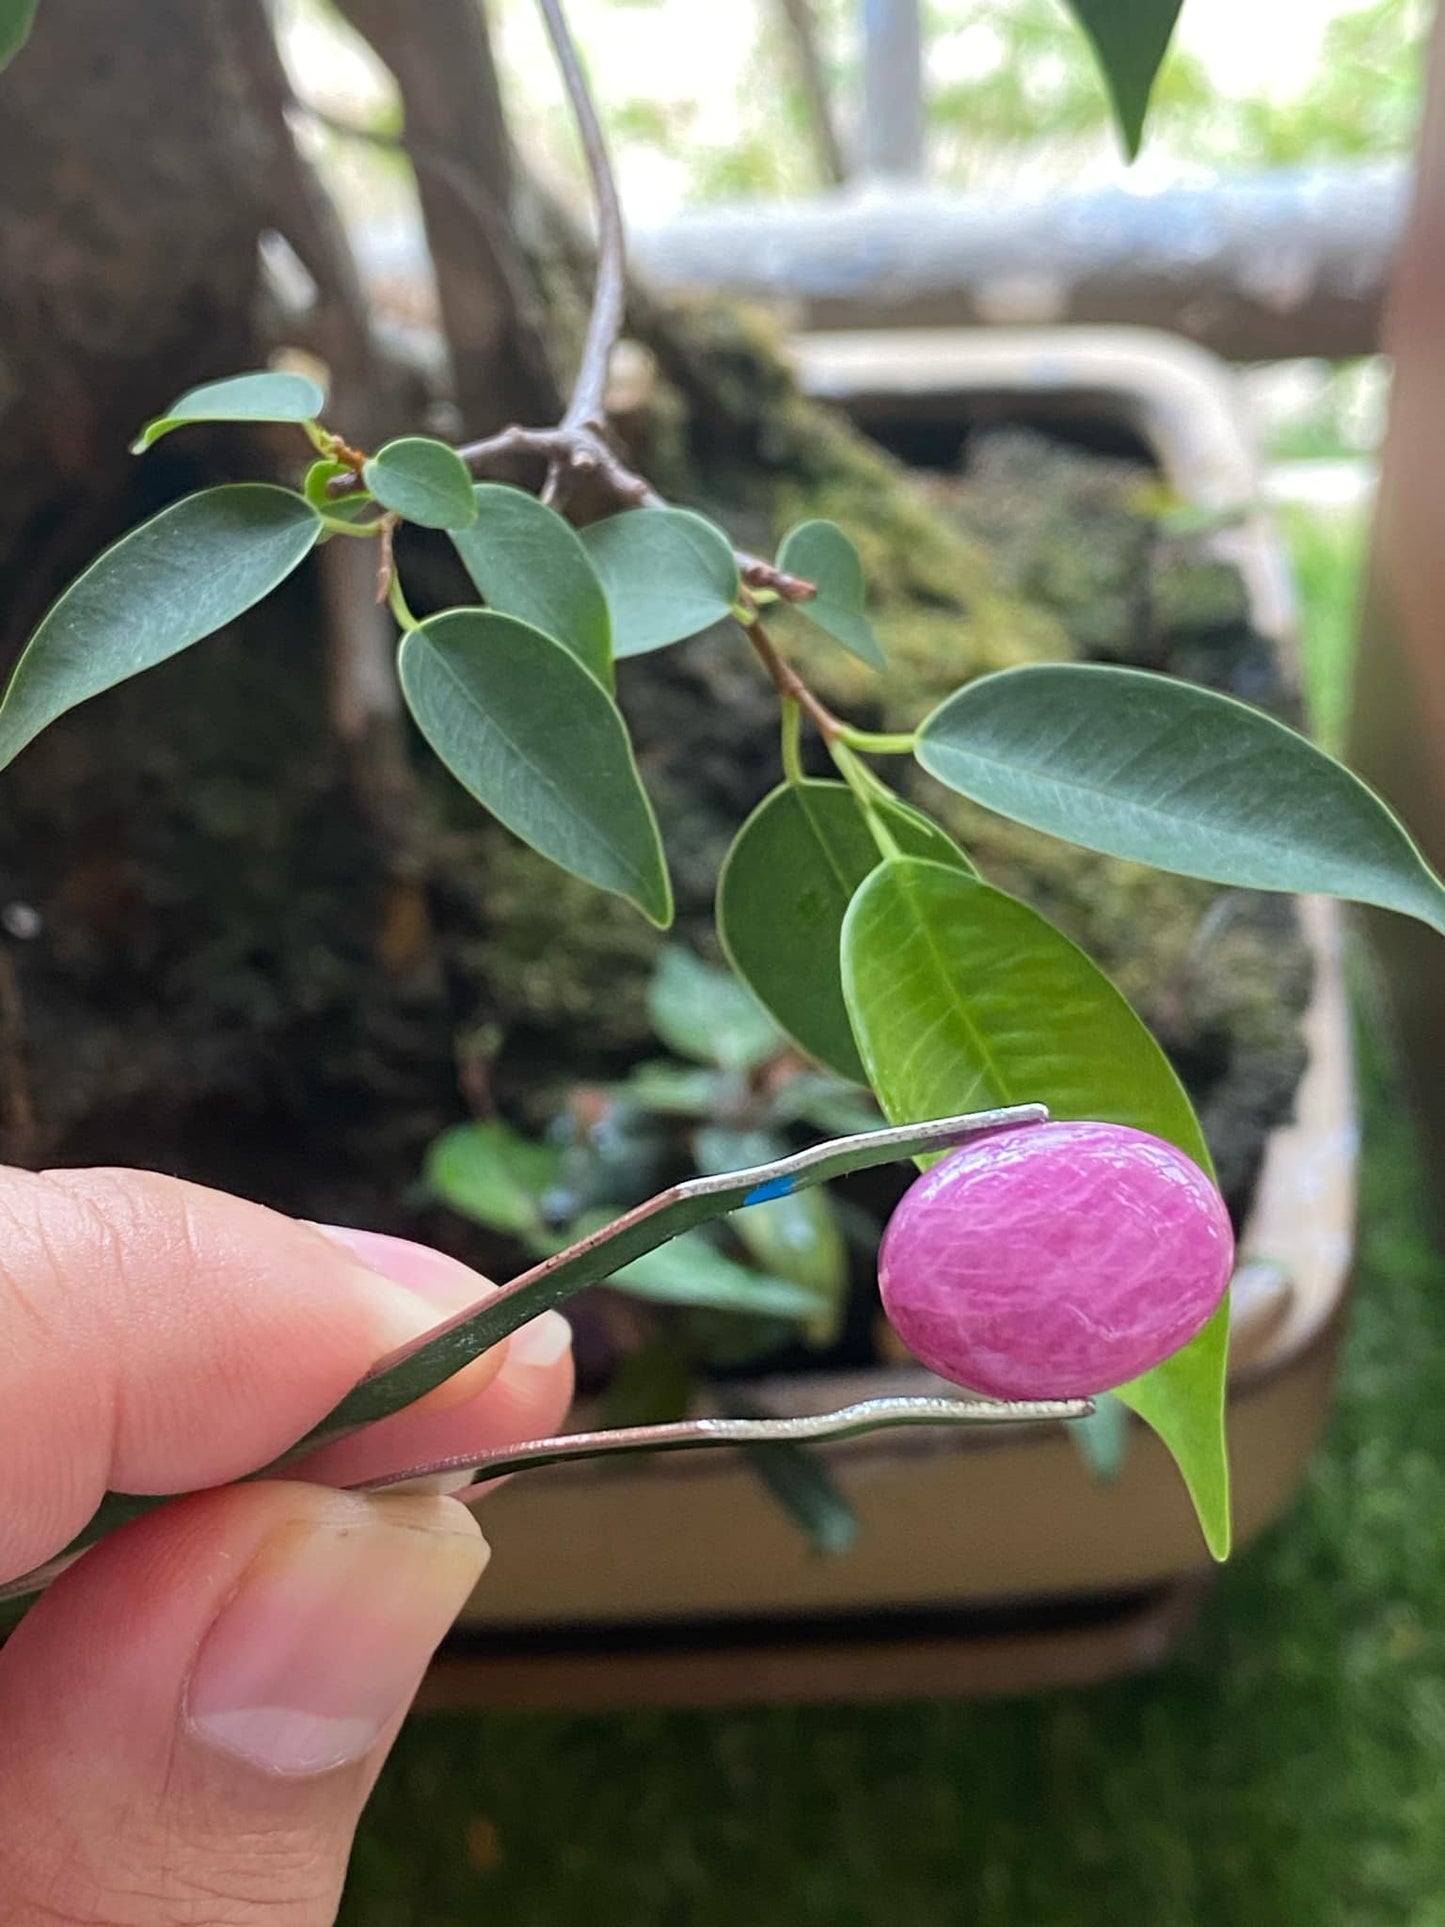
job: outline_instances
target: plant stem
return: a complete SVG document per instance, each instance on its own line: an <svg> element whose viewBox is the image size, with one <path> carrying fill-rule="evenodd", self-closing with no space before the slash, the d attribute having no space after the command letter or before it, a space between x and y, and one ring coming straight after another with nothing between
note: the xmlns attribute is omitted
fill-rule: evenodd
<svg viewBox="0 0 1445 1927"><path fill-rule="evenodd" d="M618 191L600 121L561 0L539 0L539 4L586 158L595 202L598 232L597 267L593 299L580 366L561 425L565 429L603 426L606 390L612 354L623 323L626 291L625 232Z"/></svg>
<svg viewBox="0 0 1445 1927"><path fill-rule="evenodd" d="M401 586L399 576L393 567L387 587L387 602L399 625L406 631L418 629L420 625L407 603Z"/></svg>
<svg viewBox="0 0 1445 1927"><path fill-rule="evenodd" d="M879 796L888 794L886 788L841 740L834 739L827 744L834 763L857 799L871 833L880 852L885 859L901 857L902 851L878 810Z"/></svg>
<svg viewBox="0 0 1445 1927"><path fill-rule="evenodd" d="M888 733L870 732L844 724L839 733L839 740L853 750L872 755L911 755L916 745L916 732Z"/></svg>
<svg viewBox="0 0 1445 1927"><path fill-rule="evenodd" d="M805 780L801 757L801 740L802 708L792 696L783 696L781 700L782 720L781 746L782 762L786 780L791 784L800 784Z"/></svg>

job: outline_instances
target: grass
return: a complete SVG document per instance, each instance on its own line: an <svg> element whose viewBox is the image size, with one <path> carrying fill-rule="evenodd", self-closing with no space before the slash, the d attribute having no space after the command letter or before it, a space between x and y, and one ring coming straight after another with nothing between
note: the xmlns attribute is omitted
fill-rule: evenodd
<svg viewBox="0 0 1445 1927"><path fill-rule="evenodd" d="M1425 1223L1426 1181L1378 1031L1366 1026L1360 1039L1367 1142L1357 1303L1328 1441L1291 1516L1223 1575L1197 1631L1162 1675L1109 1688L1006 1703L592 1718L475 1716L418 1722L404 1734L360 1834L345 1927L707 1927L1172 1927L1445 1927L1445 1358L1445 1262ZM1343 690L1342 654L1329 671Z"/></svg>

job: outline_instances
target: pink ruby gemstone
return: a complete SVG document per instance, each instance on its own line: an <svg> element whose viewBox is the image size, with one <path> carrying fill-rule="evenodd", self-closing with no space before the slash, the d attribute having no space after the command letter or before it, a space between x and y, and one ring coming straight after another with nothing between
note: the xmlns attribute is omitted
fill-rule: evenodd
<svg viewBox="0 0 1445 1927"><path fill-rule="evenodd" d="M1056 1122L999 1132L955 1150L912 1185L889 1222L880 1253L879 1280L886 1315L906 1346L933 1371L955 1383L999 1398L1078 1397L1120 1386L1174 1353L1207 1323L1227 1287L1233 1264L1232 1226L1219 1191L1193 1161L1172 1145L1132 1128L1096 1122Z"/></svg>

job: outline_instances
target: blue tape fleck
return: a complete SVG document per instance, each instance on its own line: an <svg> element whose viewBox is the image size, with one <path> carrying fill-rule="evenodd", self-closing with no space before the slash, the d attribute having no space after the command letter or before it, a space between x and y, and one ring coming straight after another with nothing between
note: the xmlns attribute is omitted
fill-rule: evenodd
<svg viewBox="0 0 1445 1927"><path fill-rule="evenodd" d="M794 1190L794 1180L790 1177L784 1176L769 1180L756 1187L745 1196L741 1203L743 1207L765 1202L788 1195Z"/></svg>

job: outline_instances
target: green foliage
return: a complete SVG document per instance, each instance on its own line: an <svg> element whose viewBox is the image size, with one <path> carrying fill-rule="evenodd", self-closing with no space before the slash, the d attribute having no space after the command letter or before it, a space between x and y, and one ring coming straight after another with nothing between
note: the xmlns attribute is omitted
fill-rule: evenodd
<svg viewBox="0 0 1445 1927"><path fill-rule="evenodd" d="M1272 719L1211 691L1125 668L1032 662L978 678L947 697L918 732L873 735L797 701L785 707L785 781L743 823L718 880L717 929L734 971L665 950L647 993L652 1025L683 1062L652 1061L558 1115L545 1142L496 1120L457 1128L435 1143L425 1173L430 1193L537 1257L587 1239L547 1271L547 1303L606 1278L634 1299L659 1365L631 1388L633 1404L677 1405L677 1365L721 1369L754 1361L788 1341L830 1346L844 1324L853 1220L817 1186L884 1157L877 1143L818 1146L781 1192L743 1174L788 1152L803 1126L847 1137L872 1126L876 1113L845 1080L866 1081L916 1152L940 1141L927 1120L1002 1104L1045 1101L1057 1116L1121 1121L1169 1139L1210 1168L1198 1122L1162 1051L1116 988L1066 936L980 875L943 829L892 794L869 760L914 745L921 768L973 803L1091 850L1249 889L1328 891L1405 911L1445 931L1445 891L1384 805L1338 763ZM301 377L260 373L194 389L143 433L140 447L188 421L298 421L322 451L300 494L256 483L215 489L176 504L113 546L60 598L30 642L0 708L0 762L69 708L223 627L285 578L317 541L387 534L375 511L448 532L485 606L414 620L386 544L382 569L400 625L399 681L420 733L468 792L536 853L667 925L673 904L660 835L612 689L612 656L642 654L753 612L729 537L689 510L632 509L582 531L517 489L474 484L456 451L426 437L401 437L364 462L364 489L332 498L327 487L350 470L315 419L321 392ZM1228 1316L1223 1309L1192 1343L1116 1396L1157 1430L1182 1466L1211 1549L1222 1557L1230 1538L1222 1411ZM886 666L867 613L864 560L842 528L814 514L784 539L779 564L818 585L801 612L872 670ZM530 1316L520 1299L489 1308L345 1400L315 1434L394 1411ZM846 1509L819 1466L758 1467L821 1541L847 1539ZM974 599L954 578L965 557L921 525L907 546L910 578L950 624ZM797 725L814 715L842 782L805 777ZM1118 1407L1110 1406L1080 1446L1106 1472L1123 1442ZM1112 76L1126 121L1148 87L1138 68ZM874 501L879 472L854 462L859 502ZM862 690L860 669L828 651L831 676ZM836 447L821 434L805 460L828 472ZM1104 44L1120 9L1085 9ZM865 555L877 547L866 511L855 517ZM704 1173L677 1191L664 1189L686 1167ZM1005 661L1047 646L1029 636ZM892 680L911 671L905 641Z"/></svg>
<svg viewBox="0 0 1445 1927"><path fill-rule="evenodd" d="M26 646L0 705L0 768L9 763L36 735L72 707L160 663L225 626L264 598L300 564L322 532L320 517L298 494L266 484L223 485L183 499L131 532L103 554L61 595Z"/></svg>
<svg viewBox="0 0 1445 1927"><path fill-rule="evenodd" d="M862 1532L862 1522L821 1459L797 1446L780 1443L754 1443L743 1447L747 1460L777 1501L803 1528L815 1552L835 1557L851 1551Z"/></svg>
<svg viewBox="0 0 1445 1927"><path fill-rule="evenodd" d="M665 952L649 989L648 1010L655 1032L677 1053L728 1071L747 1073L778 1054L782 1040L774 1024L749 991L728 973L710 967L684 949L674 946Z"/></svg>
<svg viewBox="0 0 1445 1927"><path fill-rule="evenodd" d="M456 1126L445 1132L429 1146L422 1178L434 1198L487 1228L518 1238L534 1248L545 1248L548 1241L541 1200L562 1181L564 1156L558 1146L526 1138L502 1121L494 1119Z"/></svg>
<svg viewBox="0 0 1445 1927"><path fill-rule="evenodd" d="M39 0L0 0L0 70L4 69L25 44L30 34L38 8Z"/></svg>
<svg viewBox="0 0 1445 1927"><path fill-rule="evenodd" d="M1079 21L1092 46L1107 85L1126 152L1131 160L1138 154L1154 80L1164 59L1180 10L1182 0L1063 0Z"/></svg>
<svg viewBox="0 0 1445 1927"><path fill-rule="evenodd" d="M1048 665L1007 671L971 684L932 714L919 733L917 758L934 777L990 809L1089 848L1172 871L1244 888L1329 894L1393 909L1445 931L1445 890L1387 807L1351 772L1282 724L1225 696L1171 679L1104 665Z"/></svg>
<svg viewBox="0 0 1445 1927"><path fill-rule="evenodd" d="M847 1249L827 1192L819 1188L791 1192L734 1213L726 1222L761 1270L789 1280L809 1294L812 1309L807 1321L809 1338L823 1347L835 1341L841 1326L850 1275ZM699 1169L711 1174L754 1167L786 1155L789 1145L774 1132L709 1125L697 1131L693 1139Z"/></svg>
<svg viewBox="0 0 1445 1927"><path fill-rule="evenodd" d="M455 452L445 444L427 437L409 436L387 443L365 465L362 476L368 490L383 507L420 526L449 531L467 529L477 518L478 508L470 473Z"/></svg>
<svg viewBox="0 0 1445 1927"><path fill-rule="evenodd" d="M1095 1119L1132 1126L1173 1143L1210 1171L1209 1154L1186 1094L1155 1040L1113 986L1077 948L1028 907L973 878L928 861L905 857L881 863L858 891L843 926L843 989L863 1059L886 1114L897 1120L1041 1100L1058 1119ZM1228 1475L1222 1435L1226 1316L1223 1307L1209 1327L1173 1358L1119 1394L1147 1418L1174 1452L1193 1495L1211 1551L1224 1558L1229 1542Z"/></svg>
<svg viewBox="0 0 1445 1927"><path fill-rule="evenodd" d="M785 1032L808 1054L843 1078L867 1082L844 1002L837 955L843 920L855 891L879 860L880 852L859 800L845 783L811 780L776 788L743 823L719 877L717 915L719 935L734 969ZM969 869L968 859L931 820L894 799L875 805L902 852Z"/></svg>
<svg viewBox="0 0 1445 1927"><path fill-rule="evenodd" d="M329 485L340 477L353 475L354 471L350 464L328 457L317 460L310 466L304 479L302 491L306 500L319 511L332 519L359 520L374 515L373 499L367 490L358 486L342 497L333 497L329 492Z"/></svg>
<svg viewBox="0 0 1445 1927"><path fill-rule="evenodd" d="M478 517L470 528L453 532L452 540L476 589L489 607L528 622L568 648L610 692L613 685L611 621L602 585L587 551L573 528L557 513L520 489L485 483L474 489Z"/></svg>
<svg viewBox="0 0 1445 1927"><path fill-rule="evenodd" d="M819 626L861 660L878 669L886 669L887 662L866 611L866 589L861 561L853 544L842 530L829 521L815 519L796 525L784 538L777 553L778 568L815 584L817 593L811 600L795 605L798 613Z"/></svg>
<svg viewBox="0 0 1445 1927"><path fill-rule="evenodd" d="M650 652L705 630L731 615L741 587L732 545L711 523L685 509L643 508L613 516L582 530L582 539L604 587L611 611L614 654L620 658Z"/></svg>
<svg viewBox="0 0 1445 1927"><path fill-rule="evenodd" d="M149 422L132 444L131 453L140 454L174 429L191 424L212 422L313 423L326 400L320 387L306 376L288 372L262 371L207 383L183 393L164 415Z"/></svg>
<svg viewBox="0 0 1445 1927"><path fill-rule="evenodd" d="M718 1250L701 1230L683 1232L669 1242L625 1265L608 1280L610 1285L634 1296L662 1303L790 1319L809 1319L817 1313L817 1298L806 1286L769 1275L731 1260Z"/></svg>
<svg viewBox="0 0 1445 1927"><path fill-rule="evenodd" d="M455 610L432 618L404 636L398 658L402 688L412 715L434 751L469 792L520 838L566 870L630 900L660 927L672 921L671 888L656 824L621 716L601 685L563 645L513 617L480 610Z"/></svg>

